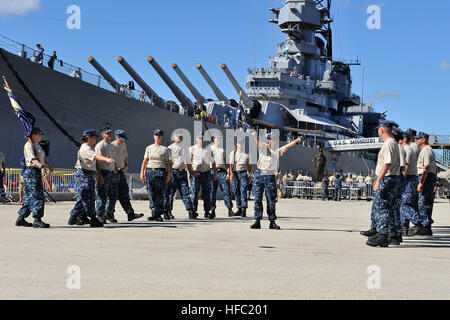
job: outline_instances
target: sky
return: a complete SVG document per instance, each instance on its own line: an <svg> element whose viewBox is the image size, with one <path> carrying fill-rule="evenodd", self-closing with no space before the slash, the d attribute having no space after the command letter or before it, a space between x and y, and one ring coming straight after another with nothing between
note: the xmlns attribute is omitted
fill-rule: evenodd
<svg viewBox="0 0 450 320"><path fill-rule="evenodd" d="M0 0L0 34L32 47L39 41L49 54L56 49L59 58L93 73L97 73L87 60L88 56L93 56L121 83L127 83L131 78L117 62L117 57L122 55L159 95L167 100L176 100L171 91L147 62L147 56L153 56L175 82L191 99L195 100L171 67L172 63L176 63L205 97L216 98L194 65L200 62L226 96L238 100L237 94L220 68L224 62L244 88L248 68L268 66L276 44L286 39L277 26L267 22L273 16L267 8L281 6L283 0L217 0L163 1L147 0L143 1L69 0ZM335 57L348 61L360 59L362 66L352 66L353 92L359 95L364 94L364 101L372 103L377 112L388 110L387 117L396 121L404 129L411 127L428 133L450 135L450 23L447 16L450 11L450 0L434 0L432 5L422 1L398 0L334 0L332 9L334 38L333 48ZM367 27L368 14L367 7L377 4L381 9L381 28L372 30ZM70 5L78 5L81 11L81 29L68 29L66 23L70 15L66 11Z"/></svg>

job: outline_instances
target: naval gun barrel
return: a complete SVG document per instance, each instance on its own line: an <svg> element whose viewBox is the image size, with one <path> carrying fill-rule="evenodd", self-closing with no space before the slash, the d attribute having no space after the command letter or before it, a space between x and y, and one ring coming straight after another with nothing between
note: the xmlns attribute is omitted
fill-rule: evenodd
<svg viewBox="0 0 450 320"><path fill-rule="evenodd" d="M89 59L88 60L95 69L99 72L101 76L106 79L109 84L117 91L119 87L119 83L102 67L100 63L99 63L91 56L87 58Z"/></svg>
<svg viewBox="0 0 450 320"><path fill-rule="evenodd" d="M160 66L154 58L150 56L149 58L148 56L148 61L163 80L171 90L176 97L180 102L183 107L185 108L188 114L192 114L194 110L194 105L192 102L178 87L167 74Z"/></svg>
<svg viewBox="0 0 450 320"><path fill-rule="evenodd" d="M245 107L251 109L253 106L253 102L244 91L226 65L227 64L222 64L222 68L228 78L237 92L241 99Z"/></svg>
<svg viewBox="0 0 450 320"><path fill-rule="evenodd" d="M153 90L126 61L122 56L119 56L117 60L122 66L138 84L144 91L155 106L159 107L164 108L166 104L164 100L156 94Z"/></svg>
<svg viewBox="0 0 450 320"><path fill-rule="evenodd" d="M206 104L207 102L205 98L201 94L185 75L177 65L177 64L174 63L172 66L175 71L188 88L197 101L202 104Z"/></svg>
<svg viewBox="0 0 450 320"><path fill-rule="evenodd" d="M227 97L223 94L210 77L204 69L201 64L197 64L197 68L205 79L208 84L211 88L217 97L220 101L228 101Z"/></svg>

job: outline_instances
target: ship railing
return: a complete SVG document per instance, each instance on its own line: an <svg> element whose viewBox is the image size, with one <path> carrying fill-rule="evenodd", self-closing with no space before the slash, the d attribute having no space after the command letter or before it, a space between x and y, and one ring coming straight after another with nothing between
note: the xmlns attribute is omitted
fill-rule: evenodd
<svg viewBox="0 0 450 320"><path fill-rule="evenodd" d="M113 89L104 77L98 74L95 74L81 68L73 65L59 58L54 61L53 68L56 71L80 80L109 91L119 93L119 88ZM38 61L37 57L38 53L36 49L15 41L0 34L0 46L10 52L30 61L41 64L43 67L50 68L49 63L52 56L44 52L42 61ZM139 100L140 93L136 90L134 91L126 89L123 95L136 100ZM45 52L54 52L48 50Z"/></svg>
<svg viewBox="0 0 450 320"><path fill-rule="evenodd" d="M323 198L323 188L322 183L306 182L284 182L281 186L282 194L284 198L294 198L316 200ZM373 184L356 183L350 184L343 182L341 192L341 199L351 201L364 200L371 201L374 197ZM334 186L329 186L328 191L328 199L334 199L336 191Z"/></svg>

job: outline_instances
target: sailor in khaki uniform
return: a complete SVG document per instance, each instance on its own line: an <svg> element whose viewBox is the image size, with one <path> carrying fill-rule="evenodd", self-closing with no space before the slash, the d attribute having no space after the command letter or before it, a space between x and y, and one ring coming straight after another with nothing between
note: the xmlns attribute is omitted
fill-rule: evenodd
<svg viewBox="0 0 450 320"><path fill-rule="evenodd" d="M141 168L141 180L146 184L149 195L149 206L152 212L152 216L147 219L150 221L156 221L161 222L165 220L161 217L164 213L164 202L167 185L170 181L171 173L170 151L167 147L163 146L164 137L164 133L160 128L153 131L154 137L154 144L150 145L146 148Z"/></svg>
<svg viewBox="0 0 450 320"><path fill-rule="evenodd" d="M198 195L201 186L202 192L201 198L202 196L204 207L204 217L207 219L213 219L216 217L211 212L211 190L212 180L217 180L216 166L214 161L214 157L210 148L204 148L203 143L203 134L201 133L196 136L196 144L189 148L190 159L193 170L191 185L191 193L194 210L197 213L198 205ZM211 178L211 171L213 175ZM211 164L212 166L212 172L211 169Z"/></svg>
<svg viewBox="0 0 450 320"><path fill-rule="evenodd" d="M83 132L82 142L84 142L81 146L78 152L77 157L75 178L78 194L77 200L73 209L70 213L70 217L68 223L70 225L81 225L90 224L92 228L103 227L102 219L96 218L95 203L95 183L98 178L97 171L97 161L106 162L114 165L115 159L105 157L96 153L95 149L98 139L98 133L94 130L87 130Z"/></svg>
<svg viewBox="0 0 450 320"><path fill-rule="evenodd" d="M111 144L115 147L114 158L116 162L116 166L118 182L118 199L123 209L127 215L127 220L130 222L134 220L139 219L145 215L141 213L137 214L135 213L130 201L129 187L126 178L125 173L128 169L128 157L126 141L128 140L125 130L120 129L115 131L115 141Z"/></svg>
<svg viewBox="0 0 450 320"><path fill-rule="evenodd" d="M392 128L397 125L391 121L384 120L379 122L378 133L384 143L378 155L378 160L376 170L377 179L374 184L374 190L376 194L373 202L371 218L371 229L360 233L369 237L366 244L374 247L378 246L385 247L389 247L390 239L397 240L394 232L395 203L398 186L398 180L400 172L400 160L398 143L394 139L392 133Z"/></svg>
<svg viewBox="0 0 450 320"><path fill-rule="evenodd" d="M410 234L411 236L420 235L432 236L433 235L431 227L434 222L432 218L432 213L434 201L434 191L437 180L436 172L437 173L436 161L434 153L428 142L429 138L428 134L421 132L419 132L416 137L419 146L421 150L417 162L417 167L419 176L417 189L418 193L418 205L420 221L414 227Z"/></svg>
<svg viewBox="0 0 450 320"><path fill-rule="evenodd" d="M409 134L410 138L410 144L409 144L411 148L414 152L416 157L417 160L421 151L417 142L416 143L416 139L417 131L416 131L412 129L408 129L407 132Z"/></svg>
<svg viewBox="0 0 450 320"><path fill-rule="evenodd" d="M45 159L45 153L39 144L44 133L37 127L34 127L30 132L27 138L27 142L24 146L24 155L26 163L26 167L23 177L24 175L25 194L22 202L22 206L19 212L19 216L16 222L16 226L32 227L37 228L48 228L51 226L40 219L44 216L44 211L45 199L43 187L43 182L42 178L46 176L46 171L45 167L47 163ZM34 219L33 225L25 220L31 213Z"/></svg>
<svg viewBox="0 0 450 320"><path fill-rule="evenodd" d="M249 177L251 180L252 174L252 167L250 157L244 150L244 144L245 140L242 138L238 138L237 143L236 154L234 150L231 152L229 161L230 165L230 172L233 172L231 178L233 193L234 193L238 210L235 215L237 216L246 217L246 211L248 207L247 198L248 193Z"/></svg>

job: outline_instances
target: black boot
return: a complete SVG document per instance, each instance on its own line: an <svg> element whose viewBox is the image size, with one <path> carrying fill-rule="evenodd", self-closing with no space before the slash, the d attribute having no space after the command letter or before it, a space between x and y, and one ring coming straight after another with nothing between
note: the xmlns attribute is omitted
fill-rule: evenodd
<svg viewBox="0 0 450 320"><path fill-rule="evenodd" d="M236 215L230 207L228 210L228 216L231 217L238 216L236 212Z"/></svg>
<svg viewBox="0 0 450 320"><path fill-rule="evenodd" d="M208 217L208 218L212 220L215 219L216 216L215 211L216 210L212 210Z"/></svg>
<svg viewBox="0 0 450 320"><path fill-rule="evenodd" d="M399 242L402 243L403 243L403 237L401 234L399 237Z"/></svg>
<svg viewBox="0 0 450 320"><path fill-rule="evenodd" d="M388 240L389 245L400 245L400 240L398 236L392 236L394 237L389 237L389 242Z"/></svg>
<svg viewBox="0 0 450 320"><path fill-rule="evenodd" d="M209 219L210 213L209 212L205 212L204 214L204 218L207 219Z"/></svg>
<svg viewBox="0 0 450 320"><path fill-rule="evenodd" d="M169 215L171 220L175 219L175 218L171 211L170 210Z"/></svg>
<svg viewBox="0 0 450 320"><path fill-rule="evenodd" d="M131 222L131 221L139 219L143 217L145 215L141 213L137 214L133 213L132 214L128 214L128 221Z"/></svg>
<svg viewBox="0 0 450 320"><path fill-rule="evenodd" d="M164 221L162 217L159 215L153 215L147 219L149 220L147 221L151 221L162 222Z"/></svg>
<svg viewBox="0 0 450 320"><path fill-rule="evenodd" d="M104 223L99 219L97 218L100 216L91 216L90 219L90 227L95 228L100 228L104 226Z"/></svg>
<svg viewBox="0 0 450 320"><path fill-rule="evenodd" d="M278 230L282 229L277 225L275 221L271 221L270 224L269 229Z"/></svg>
<svg viewBox="0 0 450 320"><path fill-rule="evenodd" d="M78 226L84 225L83 220L82 222L81 217L73 216L71 215L68 221L68 225L80 225Z"/></svg>
<svg viewBox="0 0 450 320"><path fill-rule="evenodd" d="M189 217L189 219L192 220L196 220L198 215L194 210L190 210L188 211Z"/></svg>
<svg viewBox="0 0 450 320"><path fill-rule="evenodd" d="M409 236L413 236L420 235L421 232L423 227L419 222L418 224L413 227L409 232Z"/></svg>
<svg viewBox="0 0 450 320"><path fill-rule="evenodd" d="M96 214L95 219L102 224L102 227L106 222L106 221L103 216L99 215L97 215ZM92 218L91 216L91 220L92 222ZM95 221L94 224L96 223Z"/></svg>
<svg viewBox="0 0 450 320"><path fill-rule="evenodd" d="M171 219L170 216L169 212L165 211L163 215L164 216L164 220L170 220Z"/></svg>
<svg viewBox="0 0 450 320"><path fill-rule="evenodd" d="M31 227L34 225L31 223L27 222L23 216L19 215L19 216L16 221L15 225L19 227Z"/></svg>
<svg viewBox="0 0 450 320"><path fill-rule="evenodd" d="M242 212L241 217L247 217L246 212L246 208L242 208Z"/></svg>
<svg viewBox="0 0 450 320"><path fill-rule="evenodd" d="M104 219L109 222L113 224L116 223L117 223L117 221L114 217L114 214L108 213L104 215Z"/></svg>
<svg viewBox="0 0 450 320"><path fill-rule="evenodd" d="M243 213L242 208L238 208L237 213L236 211L235 216L242 216Z"/></svg>
<svg viewBox="0 0 450 320"><path fill-rule="evenodd" d="M50 225L42 221L41 218L35 218L34 222L33 223L33 228L50 228Z"/></svg>
<svg viewBox="0 0 450 320"><path fill-rule="evenodd" d="M256 219L253 225L250 226L251 229L261 229L261 226L260 219Z"/></svg>
<svg viewBox="0 0 450 320"><path fill-rule="evenodd" d="M366 243L368 245L374 247L379 247L377 246L384 247L388 247L389 245L388 237L386 235L376 234L368 239Z"/></svg>
<svg viewBox="0 0 450 320"><path fill-rule="evenodd" d="M79 225L86 225L90 224L90 220L87 216L86 214L82 214L79 218L80 223L82 223Z"/></svg>
<svg viewBox="0 0 450 320"><path fill-rule="evenodd" d="M377 233L376 229L374 228L371 229L367 231L361 231L360 234L367 237L372 237L376 235Z"/></svg>
<svg viewBox="0 0 450 320"><path fill-rule="evenodd" d="M405 223L402 227L402 235L404 236L408 236L409 234L409 223Z"/></svg>

